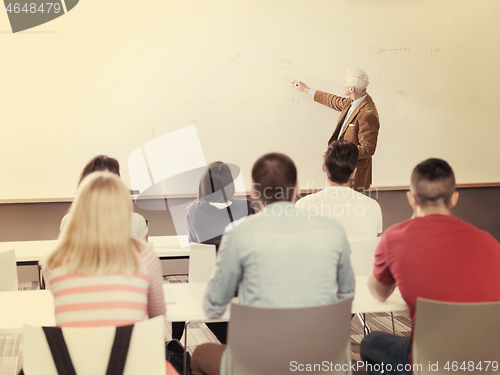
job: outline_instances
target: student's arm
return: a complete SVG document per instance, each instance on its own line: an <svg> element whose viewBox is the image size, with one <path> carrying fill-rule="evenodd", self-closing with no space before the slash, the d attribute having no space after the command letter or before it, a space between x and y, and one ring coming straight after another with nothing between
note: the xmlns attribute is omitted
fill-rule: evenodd
<svg viewBox="0 0 500 375"><path fill-rule="evenodd" d="M198 243L194 234L188 224L188 239L189 243Z"/></svg>
<svg viewBox="0 0 500 375"><path fill-rule="evenodd" d="M355 288L355 278L350 261L350 247L348 242L344 231L342 229L342 234L341 238L342 244L342 251L337 268L337 278L338 290L337 297L340 299L346 298L354 296Z"/></svg>
<svg viewBox="0 0 500 375"><path fill-rule="evenodd" d="M149 283L148 298L148 314L149 318L153 318L153 317L166 314L166 307L164 299L162 269L159 259L154 252L152 248L149 246L141 252L141 261L147 269Z"/></svg>
<svg viewBox="0 0 500 375"><path fill-rule="evenodd" d="M369 290L376 299L383 302L392 294L396 286L394 277L393 277L388 259L387 237L388 233L386 232L381 238L375 252L375 261L373 269L368 278L368 282Z"/></svg>
<svg viewBox="0 0 500 375"><path fill-rule="evenodd" d="M217 318L221 316L234 296L235 291L241 280L243 272L240 262L238 242L234 235L234 230L227 233L223 236L217 256L217 261L214 273L208 284L205 294L203 305L205 311L208 317L213 318Z"/></svg>
<svg viewBox="0 0 500 375"><path fill-rule="evenodd" d="M382 235L383 229L383 218L381 208L377 201L376 203L377 211L377 216L379 220L378 229L378 233L377 237L379 237Z"/></svg>
<svg viewBox="0 0 500 375"><path fill-rule="evenodd" d="M396 285L395 283L391 284L384 284L377 280L372 272L369 276L368 281L369 290L376 299L384 303L388 297L392 294L395 289Z"/></svg>
<svg viewBox="0 0 500 375"><path fill-rule="evenodd" d="M191 216L191 207L189 207L188 212L186 216L186 221L188 233L188 239L189 243L197 243L199 242L196 237L196 236L192 227L194 226L194 221L192 217Z"/></svg>

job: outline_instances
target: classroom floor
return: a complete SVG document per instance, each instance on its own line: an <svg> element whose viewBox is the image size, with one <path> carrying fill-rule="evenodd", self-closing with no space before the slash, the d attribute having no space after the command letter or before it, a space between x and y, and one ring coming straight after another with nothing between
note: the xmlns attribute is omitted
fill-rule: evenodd
<svg viewBox="0 0 500 375"><path fill-rule="evenodd" d="M21 368L22 364L22 348L21 335L13 333L2 333L0 330L0 375L17 375ZM192 353L197 345L208 342L219 342L205 324L191 324L189 330L187 346L190 353ZM390 314L384 313L377 314L367 314L367 319L369 327L373 330L392 332L392 324ZM363 330L360 321L355 317L352 321L351 327L352 359L353 362L360 360L359 353L359 346L360 342L363 337ZM401 336L409 336L411 328L411 323L407 312L396 312L394 315L396 333ZM38 282L19 282L19 290L34 290L39 289ZM164 283L172 283L187 282L187 276L166 276ZM167 339L171 337L171 330L169 325L166 326L166 335ZM368 374L363 370L357 372L353 372L354 375L363 375Z"/></svg>

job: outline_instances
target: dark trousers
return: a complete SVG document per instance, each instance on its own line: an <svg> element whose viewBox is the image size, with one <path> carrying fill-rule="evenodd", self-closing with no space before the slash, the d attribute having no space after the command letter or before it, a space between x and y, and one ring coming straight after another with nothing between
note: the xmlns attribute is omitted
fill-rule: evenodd
<svg viewBox="0 0 500 375"><path fill-rule="evenodd" d="M207 327L211 330L220 342L222 344L226 344L227 336L227 330L228 322L219 322L217 323L206 323ZM172 322L172 338L180 340L184 332L185 322Z"/></svg>
<svg viewBox="0 0 500 375"><path fill-rule="evenodd" d="M409 362L409 357L411 350L411 344L410 337L399 337L388 333L376 331L369 334L362 340L360 348L361 361L365 362L365 370L371 375L380 374L380 370L384 370L386 374L392 374L405 375L409 374L408 367L404 368ZM380 368L383 362L384 368Z"/></svg>

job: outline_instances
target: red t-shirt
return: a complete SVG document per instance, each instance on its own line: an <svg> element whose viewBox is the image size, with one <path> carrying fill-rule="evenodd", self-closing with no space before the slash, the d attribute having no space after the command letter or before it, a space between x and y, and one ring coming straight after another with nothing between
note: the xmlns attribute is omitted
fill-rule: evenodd
<svg viewBox="0 0 500 375"><path fill-rule="evenodd" d="M417 297L450 302L487 302L500 301L500 245L490 234L451 216L443 215L428 215L403 222L388 229L382 237L376 250L373 274L383 285L396 283L409 309L413 327L414 323Z"/></svg>

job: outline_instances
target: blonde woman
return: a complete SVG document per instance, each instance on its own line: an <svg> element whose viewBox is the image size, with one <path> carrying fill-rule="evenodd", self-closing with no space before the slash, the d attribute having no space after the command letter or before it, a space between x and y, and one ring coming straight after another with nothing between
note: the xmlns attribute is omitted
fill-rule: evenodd
<svg viewBox="0 0 500 375"><path fill-rule="evenodd" d="M131 237L130 230L132 203L129 192L118 176L110 172L94 172L85 178L80 185L75 199L70 209L68 220L59 237L58 246L44 264L46 278L54 297L56 324L61 327L123 326L166 313L162 287L161 263L153 251L145 242Z"/></svg>

